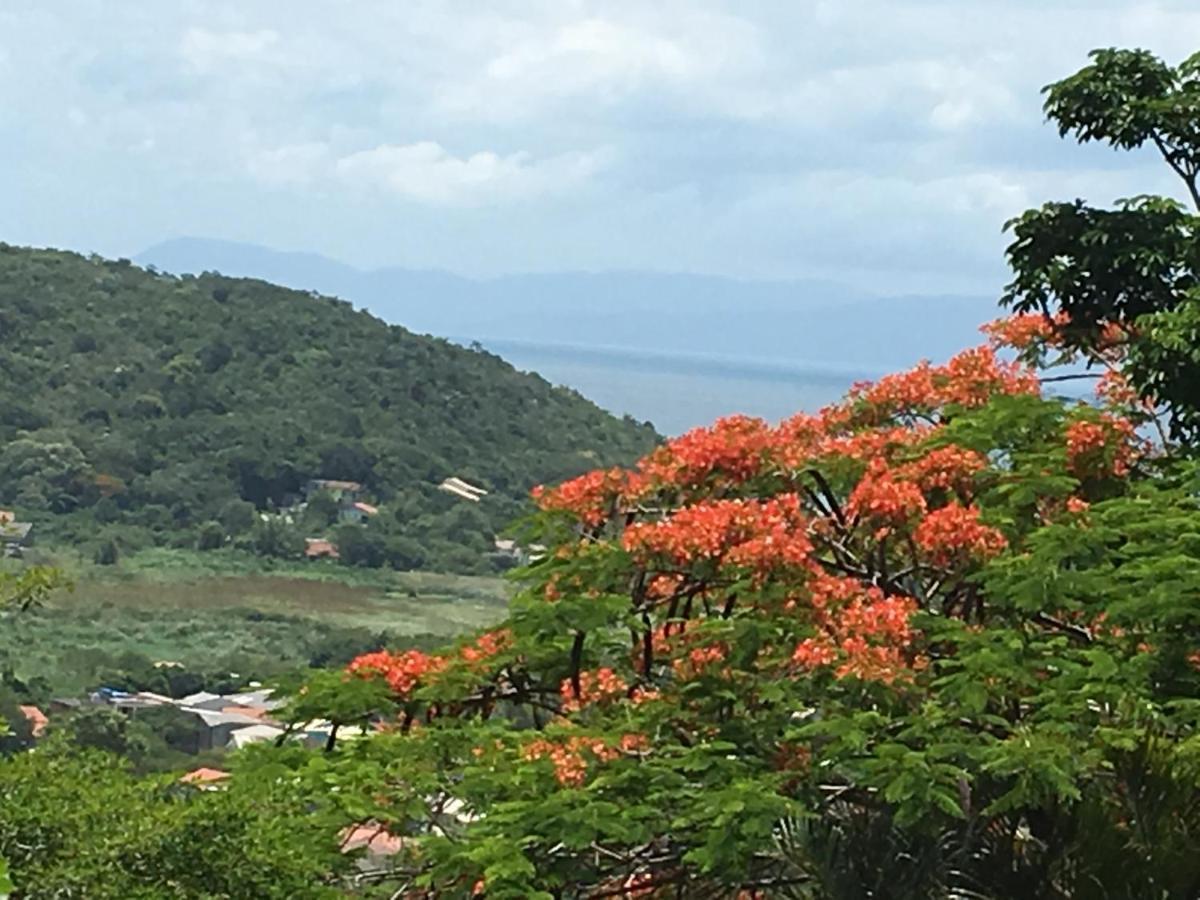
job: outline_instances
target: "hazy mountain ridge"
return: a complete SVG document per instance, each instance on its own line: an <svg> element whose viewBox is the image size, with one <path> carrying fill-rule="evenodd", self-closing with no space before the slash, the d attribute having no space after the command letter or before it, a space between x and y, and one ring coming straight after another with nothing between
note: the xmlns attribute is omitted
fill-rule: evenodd
<svg viewBox="0 0 1200 900"><path fill-rule="evenodd" d="M387 320L416 331L487 343L488 339L709 355L882 372L926 358L940 359L979 340L978 325L997 315L994 298L974 296L877 296L829 281L745 281L715 276L634 272L523 274L478 281L445 272L388 268L366 271L316 254L284 252L248 244L182 237L153 246L136 256L136 261L174 273L220 272L227 275L256 277L295 288L339 296Z"/></svg>

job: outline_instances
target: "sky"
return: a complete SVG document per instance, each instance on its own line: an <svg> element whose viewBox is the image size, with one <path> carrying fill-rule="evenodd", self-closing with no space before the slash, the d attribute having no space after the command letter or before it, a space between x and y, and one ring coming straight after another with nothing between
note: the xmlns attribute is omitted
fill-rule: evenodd
<svg viewBox="0 0 1200 900"><path fill-rule="evenodd" d="M1003 221L1046 200L1083 197L1093 202L1175 189L1155 158L1062 141L1042 117L1039 88L1084 66L1088 49L1141 45L1174 62L1200 49L1200 7L1195 2L1079 0L740 0L539 0L474 2L267 0L0 0L0 241L129 256L170 237L197 235L317 252L363 267L439 268L479 277L512 272L616 269L720 274L753 279L830 278L881 292L998 292L1005 279Z"/></svg>

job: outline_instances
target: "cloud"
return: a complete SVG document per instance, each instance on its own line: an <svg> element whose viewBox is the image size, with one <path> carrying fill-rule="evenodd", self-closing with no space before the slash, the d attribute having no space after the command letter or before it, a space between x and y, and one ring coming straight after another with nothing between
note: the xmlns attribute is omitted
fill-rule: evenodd
<svg viewBox="0 0 1200 900"><path fill-rule="evenodd" d="M251 177L265 184L276 186L304 186L312 183L319 178L327 168L329 160L329 146L323 142L315 141L256 150L247 155L246 168Z"/></svg>
<svg viewBox="0 0 1200 900"><path fill-rule="evenodd" d="M471 205L505 199L526 200L563 193L586 183L606 164L606 154L602 152L572 153L538 159L523 151L502 155L489 151L480 151L464 157L454 156L434 140L404 145L383 145L350 154L336 161L336 173L348 183L370 188L383 188L407 199L438 206Z"/></svg>
<svg viewBox="0 0 1200 900"><path fill-rule="evenodd" d="M200 27L191 27L186 30L181 40L179 51L182 58L191 69L202 74L212 74L231 64L268 61L280 58L276 55L280 42L280 35L274 29L264 29L253 31L229 31L219 32Z"/></svg>
<svg viewBox="0 0 1200 900"><path fill-rule="evenodd" d="M76 0L0 6L0 164L13 176L0 211L0 240L76 246L127 255L172 233L195 233L322 251L360 263L472 269L475 274L570 267L692 270L760 277L823 275L890 290L900 283L923 291L973 284L991 292L1004 278L1002 221L1027 206L1077 196L1101 203L1144 191L1176 190L1153 153L1120 153L1061 140L1042 120L1040 87L1083 66L1089 48L1113 44L1149 47L1175 62L1196 49L1200 10L1186 0L1008 0L988 4L927 0L844 0L751 4L722 0L501 0L486 3L291 0L287 5L218 0L135 5Z"/></svg>

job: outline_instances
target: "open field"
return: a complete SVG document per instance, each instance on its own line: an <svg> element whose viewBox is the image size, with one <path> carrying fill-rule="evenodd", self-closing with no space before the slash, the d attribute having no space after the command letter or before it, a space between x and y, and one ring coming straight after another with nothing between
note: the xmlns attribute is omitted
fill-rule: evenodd
<svg viewBox="0 0 1200 900"><path fill-rule="evenodd" d="M390 644L431 644L501 619L511 587L502 580L484 577L358 570L326 563L263 565L260 560L231 553L154 550L129 557L115 567L98 567L63 554L47 554L45 560L63 568L75 582L74 591L57 594L43 608L7 618L0 630L0 663L23 677L41 676L59 691L80 690L96 671L118 664L123 654L135 653L153 660L171 660L204 670L254 665L257 670L305 665L316 655L384 633Z"/></svg>

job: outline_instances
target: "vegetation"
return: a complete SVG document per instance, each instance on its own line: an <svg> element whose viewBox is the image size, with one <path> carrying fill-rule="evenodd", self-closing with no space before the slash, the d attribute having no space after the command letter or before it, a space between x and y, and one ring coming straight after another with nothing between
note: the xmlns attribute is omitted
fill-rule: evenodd
<svg viewBox="0 0 1200 900"><path fill-rule="evenodd" d="M340 854L331 819L293 782L263 773L252 792L239 790L204 791L179 784L174 776L139 778L114 757L97 750L81 751L53 738L36 752L12 757L0 769L0 844L16 877L20 898L78 897L106 900L163 900L167 898L278 898L338 896L321 890L323 884L353 865L353 859Z"/></svg>
<svg viewBox="0 0 1200 900"><path fill-rule="evenodd" d="M124 559L119 568L97 566L63 556L51 558L57 570L70 576L75 589L50 595L20 616L11 617L0 630L0 671L6 670L19 701L42 705L55 696L75 696L102 686L181 696L200 690L234 691L250 680L268 681L308 667L342 666L358 653L383 646L398 645L430 648L463 631L490 624L502 617L510 590L498 578L351 570L329 563L280 562L267 564L250 553L161 549L142 551Z"/></svg>
<svg viewBox="0 0 1200 900"><path fill-rule="evenodd" d="M1122 370L1142 396L1165 407L1173 433L1196 440L1200 432L1200 264L1197 249L1200 232L1200 136L1195 125L1200 116L1200 53L1173 67L1144 50L1095 50L1091 64L1072 76L1046 88L1045 111L1063 135L1072 134L1082 142L1100 141L1122 150L1153 146L1183 183L1195 212L1172 198L1144 195L1120 201L1115 209L1095 208L1082 200L1049 203L1008 223L1015 237L1007 253L1015 275L1003 300L1019 313L1039 315L1052 322L1059 345L1091 362L1099 362L1113 329L1119 327L1127 358Z"/></svg>
<svg viewBox="0 0 1200 900"><path fill-rule="evenodd" d="M529 487L601 465L629 462L655 442L653 428L608 415L575 393L514 369L497 357L390 326L342 301L215 274L178 278L95 257L0 245L0 501L60 542L91 547L99 563L113 563L126 553L148 546L213 547L232 542L270 556L299 557L305 536L329 530L328 508L264 524L257 514L294 503L310 478L359 481L383 508L367 527L386 561L400 567L489 572L493 533L522 512ZM448 476L458 476L491 491L479 504L456 500L436 488Z"/></svg>
<svg viewBox="0 0 1200 900"><path fill-rule="evenodd" d="M1168 309L1075 303L1076 279L1035 289L1018 222L1011 300L1030 289L1044 306L985 326L990 344L855 388L840 404L777 425L735 416L666 443L629 468L603 468L534 494L540 511L528 527L551 551L524 571L506 620L437 652L398 648L361 653L342 670L313 673L283 713L296 723L324 717L336 726L322 753L284 742L247 753L224 788L196 793L122 773L92 795L85 788L111 761L54 744L0 764L0 847L24 896L396 897L579 898L1086 898L1188 900L1200 895L1200 597L1200 467L1186 394L1187 365L1151 366L1156 340L1176 341L1198 298L1176 298ZM1076 102L1121 104L1159 69L1148 56L1104 53L1082 74L1050 89L1049 113L1071 130ZM1090 364L1099 388L1090 403L1045 397L1037 363ZM1075 273L1128 300L1124 260L1141 270L1162 257L1136 243ZM367 825L393 837L385 859L362 869L341 852L349 828ZM1068 270L1099 238L1065 229L1056 258ZM97 721L83 731L94 746L112 742L114 730ZM1145 111L1135 104L1101 120L1127 124Z"/></svg>

